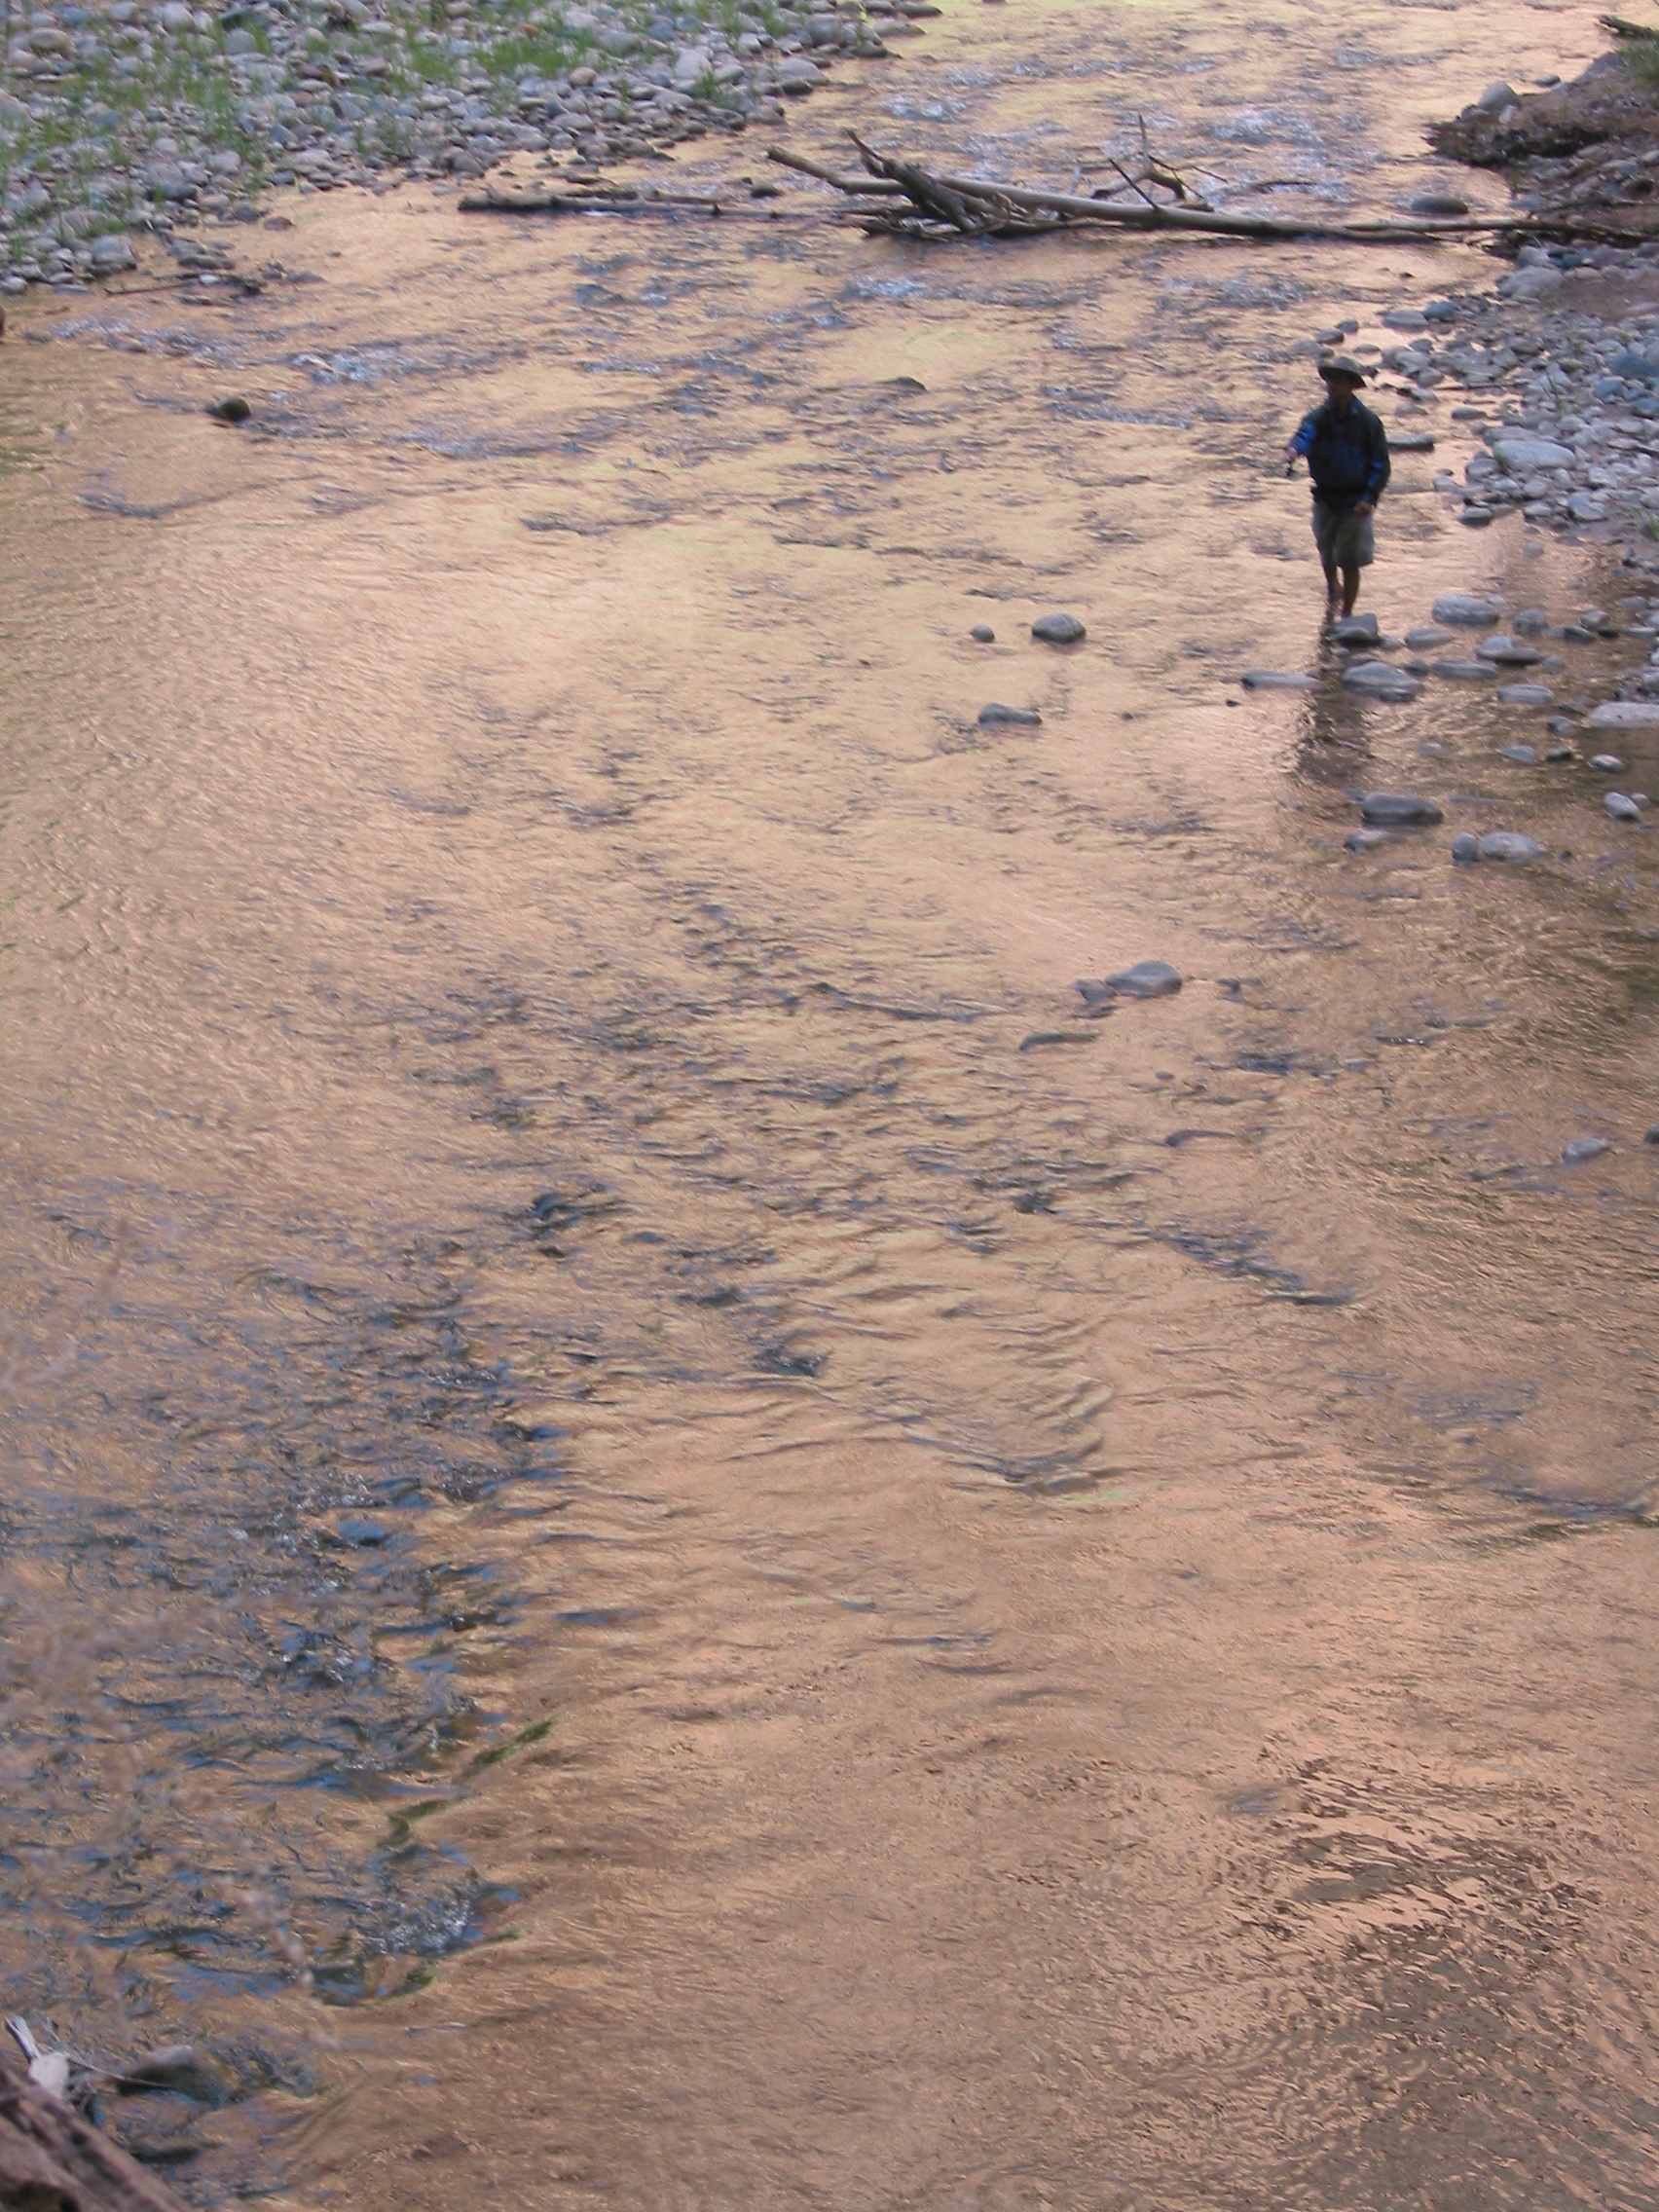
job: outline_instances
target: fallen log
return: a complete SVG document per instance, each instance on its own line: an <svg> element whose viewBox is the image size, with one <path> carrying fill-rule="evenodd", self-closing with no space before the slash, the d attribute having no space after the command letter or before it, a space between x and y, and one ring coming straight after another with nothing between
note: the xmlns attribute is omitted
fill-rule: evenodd
<svg viewBox="0 0 1659 2212"><path fill-rule="evenodd" d="M5 2212L187 2212L180 2198L66 2104L26 2077L0 2052L0 2207Z"/></svg>
<svg viewBox="0 0 1659 2212"><path fill-rule="evenodd" d="M808 171L851 197L896 187L909 204L869 208L859 217L870 231L924 238L1025 235L1089 224L1141 231L1176 231L1261 240L1322 240L1368 243L1452 240L1497 233L1530 235L1530 221L1500 217L1363 220L1335 224L1306 218L1236 214L1185 204L1107 199L939 172L878 153L850 131L867 172L865 177L843 177L814 166ZM767 157L788 166L805 167L801 158L771 147Z"/></svg>

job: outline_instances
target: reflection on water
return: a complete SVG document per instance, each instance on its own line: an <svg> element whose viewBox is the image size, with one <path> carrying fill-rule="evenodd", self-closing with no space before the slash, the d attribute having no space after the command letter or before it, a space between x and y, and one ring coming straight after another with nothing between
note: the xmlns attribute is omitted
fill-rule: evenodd
<svg viewBox="0 0 1659 2212"><path fill-rule="evenodd" d="M1343 692L1322 650L1305 493L1277 473L1313 327L1491 276L1473 252L1274 250L1076 240L928 253L846 236L797 188L731 221L491 229L426 194L304 205L257 300L75 302L7 352L5 808L8 1214L4 1981L7 2006L106 2053L188 2034L218 2055L226 2102L112 2114L206 2202L282 2176L306 2203L1638 2203L1651 2194L1651 1513L1655 867L1582 767L1519 768L1497 750L1538 718L1446 684L1395 706ZM1258 189L1392 200L1422 175L1419 125L1497 72L1562 65L1591 15L1502 12L1369 6L1334 25L1296 10L1055 17L950 16L893 81L812 103L822 141L866 99L911 144L1060 170L1144 108L1165 153ZM1426 489L1441 455L1400 460L1372 600L1396 633L1473 583L1564 612L1621 588L1595 555L1456 532ZM1359 791L1429 793L1447 826L1347 855ZM1183 991L1093 1017L1075 985L1148 957L1176 963ZM1456 828L1524 830L1549 850L1534 868L1450 866ZM1562 690L1599 696L1637 647L1566 645ZM1312 693L1239 691L1246 666L1314 669ZM1068 653L1027 636L1057 606L1089 626ZM255 402L240 435L199 413L225 387ZM1040 725L979 724L987 700L1039 709Z"/></svg>

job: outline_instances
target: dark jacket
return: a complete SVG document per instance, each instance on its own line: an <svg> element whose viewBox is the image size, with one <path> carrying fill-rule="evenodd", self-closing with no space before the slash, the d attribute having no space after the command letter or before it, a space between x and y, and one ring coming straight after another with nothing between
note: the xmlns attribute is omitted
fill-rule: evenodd
<svg viewBox="0 0 1659 2212"><path fill-rule="evenodd" d="M1338 417L1329 399L1306 418L1292 442L1294 450L1308 458L1315 500L1346 512L1362 499L1376 503L1389 479L1390 464L1385 428L1380 418L1355 397L1344 417Z"/></svg>

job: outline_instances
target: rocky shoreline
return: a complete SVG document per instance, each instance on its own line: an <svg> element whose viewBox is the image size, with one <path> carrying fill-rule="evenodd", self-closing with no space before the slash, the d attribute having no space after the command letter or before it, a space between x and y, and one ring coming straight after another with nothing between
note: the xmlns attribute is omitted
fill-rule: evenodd
<svg viewBox="0 0 1659 2212"><path fill-rule="evenodd" d="M843 58L877 60L939 10L930 0L721 0L697 12L652 4L537 5L526 0L232 0L215 15L181 0L113 0L96 7L53 1L12 20L0 102L0 290L15 295L32 284L71 285L132 268L131 233L172 234L210 221L255 220L267 187L382 186L403 176L481 175L496 163L530 152L590 165L657 156L688 139L785 120L784 100L809 94Z"/></svg>

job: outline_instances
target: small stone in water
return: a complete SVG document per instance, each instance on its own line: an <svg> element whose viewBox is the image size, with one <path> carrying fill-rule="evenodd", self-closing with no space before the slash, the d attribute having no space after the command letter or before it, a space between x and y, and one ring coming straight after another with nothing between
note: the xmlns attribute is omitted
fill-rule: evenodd
<svg viewBox="0 0 1659 2212"><path fill-rule="evenodd" d="M1608 754L1599 754L1591 756L1589 763L1592 769L1602 773L1618 773L1622 768L1624 763L1621 757Z"/></svg>
<svg viewBox="0 0 1659 2212"><path fill-rule="evenodd" d="M1558 744L1546 750L1543 757L1546 763L1555 764L1573 761L1576 757L1573 748L1567 744Z"/></svg>
<svg viewBox="0 0 1659 2212"><path fill-rule="evenodd" d="M211 418L229 424L239 424L248 421L252 410L246 399L240 396L228 396L211 402L205 411Z"/></svg>
<svg viewBox="0 0 1659 2212"><path fill-rule="evenodd" d="M1085 625L1076 617L1067 613L1055 612L1041 617L1033 623L1031 633L1034 639L1051 644L1064 645L1080 642L1088 636Z"/></svg>
<svg viewBox="0 0 1659 2212"><path fill-rule="evenodd" d="M1476 649L1477 657L1500 665L1531 665L1541 657L1536 648L1518 644L1511 638L1498 634L1481 641Z"/></svg>
<svg viewBox="0 0 1659 2212"><path fill-rule="evenodd" d="M1553 704L1553 692L1545 685L1522 682L1500 686L1496 695L1501 703L1535 708L1547 707Z"/></svg>
<svg viewBox="0 0 1659 2212"><path fill-rule="evenodd" d="M970 633L971 639L975 642L982 644L990 644L995 642L994 630L988 625L980 623L974 626Z"/></svg>
<svg viewBox="0 0 1659 2212"><path fill-rule="evenodd" d="M1419 195L1410 202L1410 211L1418 215L1451 217L1466 216L1469 211L1468 203L1456 196L1432 192Z"/></svg>
<svg viewBox="0 0 1659 2212"><path fill-rule="evenodd" d="M1154 999L1176 994L1183 985L1178 970L1163 962L1150 960L1140 962L1106 978L1112 990L1122 996L1139 999Z"/></svg>
<svg viewBox="0 0 1659 2212"><path fill-rule="evenodd" d="M1655 1122L1648 1126L1644 1134L1643 1143L1649 1146L1659 1147L1659 1122Z"/></svg>
<svg viewBox="0 0 1659 2212"><path fill-rule="evenodd" d="M1601 1157L1612 1149L1610 1141L1604 1138L1591 1136L1569 1141L1563 1150L1562 1159L1566 1164L1579 1164Z"/></svg>
<svg viewBox="0 0 1659 2212"><path fill-rule="evenodd" d="M1344 840L1345 848L1350 852L1363 852L1375 849L1388 842L1386 830L1376 828L1361 828L1349 831Z"/></svg>
<svg viewBox="0 0 1659 2212"><path fill-rule="evenodd" d="M1426 652L1451 642L1454 634L1449 630L1436 625L1415 627L1406 633L1405 643L1408 648L1415 652Z"/></svg>
<svg viewBox="0 0 1659 2212"><path fill-rule="evenodd" d="M1451 850L1454 863L1459 865L1471 865L1477 863L1481 857L1479 840L1470 832L1464 831L1454 837Z"/></svg>
<svg viewBox="0 0 1659 2212"><path fill-rule="evenodd" d="M977 719L981 727L1001 724L1022 726L1040 726L1042 718L1038 710L1016 708L994 702L986 704L980 711Z"/></svg>
<svg viewBox="0 0 1659 2212"><path fill-rule="evenodd" d="M1622 728L1659 726L1659 700L1615 700L1599 705L1588 718L1588 726L1594 728Z"/></svg>
<svg viewBox="0 0 1659 2212"><path fill-rule="evenodd" d="M1548 628L1547 616L1542 609L1532 608L1524 610L1513 617L1510 626L1513 632L1524 635L1538 635Z"/></svg>
<svg viewBox="0 0 1659 2212"><path fill-rule="evenodd" d="M1344 617L1336 623L1331 634L1337 644L1378 644L1381 635L1378 617L1375 613L1357 613Z"/></svg>
<svg viewBox="0 0 1659 2212"><path fill-rule="evenodd" d="M1471 681L1497 677L1496 665L1489 661L1450 659L1442 659L1429 664L1432 673L1446 679Z"/></svg>
<svg viewBox="0 0 1659 2212"><path fill-rule="evenodd" d="M1498 749L1502 756L1518 764L1532 765L1537 763L1537 754L1531 746L1522 743L1506 745Z"/></svg>
<svg viewBox="0 0 1659 2212"><path fill-rule="evenodd" d="M1435 623L1476 626L1485 626L1497 621L1500 609L1490 601L1471 595L1454 593L1440 596L1433 604L1432 613Z"/></svg>
<svg viewBox="0 0 1659 2212"><path fill-rule="evenodd" d="M1406 671L1382 660L1366 660L1351 664L1344 670L1341 681L1344 686L1384 699L1403 700L1415 697L1420 688L1420 682Z"/></svg>
<svg viewBox="0 0 1659 2212"><path fill-rule="evenodd" d="M1604 798L1604 809L1610 817L1623 821L1639 823L1641 819L1641 810L1633 797L1618 792L1608 792Z"/></svg>
<svg viewBox="0 0 1659 2212"><path fill-rule="evenodd" d="M1276 689L1305 691L1316 688L1314 679L1305 674L1264 670L1252 670L1244 673L1241 679L1242 685L1247 689Z"/></svg>
<svg viewBox="0 0 1659 2212"><path fill-rule="evenodd" d="M1359 803L1362 817L1366 823L1389 827L1437 825L1443 821L1442 810L1431 800L1416 793L1374 793L1362 797Z"/></svg>

